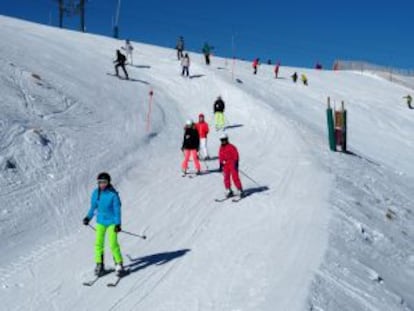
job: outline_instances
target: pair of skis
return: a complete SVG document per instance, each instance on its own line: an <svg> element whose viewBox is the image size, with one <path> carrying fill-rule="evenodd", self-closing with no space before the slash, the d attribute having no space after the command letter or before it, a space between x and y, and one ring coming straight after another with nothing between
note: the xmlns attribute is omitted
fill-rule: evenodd
<svg viewBox="0 0 414 311"><path fill-rule="evenodd" d="M235 195L237 196L233 196L221 198L217 198L216 197L215 202L221 203L231 199L232 202L237 203L244 198L243 196L239 196Z"/></svg>
<svg viewBox="0 0 414 311"><path fill-rule="evenodd" d="M182 174L181 176L183 177L187 177L191 179L192 178L196 178L194 177L200 176L206 173L202 171L199 172L201 173L191 172L187 172Z"/></svg>
<svg viewBox="0 0 414 311"><path fill-rule="evenodd" d="M107 275L115 271L115 269L107 269L109 270L105 270L101 275L95 276L95 278L89 281L83 282L83 285L86 286L90 287L94 285L98 280ZM117 276L116 277L115 281L107 283L107 287L116 287L119 283L123 277L127 276L130 272L129 270L125 270L121 275Z"/></svg>

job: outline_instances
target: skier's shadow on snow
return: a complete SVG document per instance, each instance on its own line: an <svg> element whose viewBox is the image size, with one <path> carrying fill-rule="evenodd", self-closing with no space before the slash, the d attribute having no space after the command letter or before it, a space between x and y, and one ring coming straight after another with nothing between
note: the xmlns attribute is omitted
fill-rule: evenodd
<svg viewBox="0 0 414 311"><path fill-rule="evenodd" d="M137 82L147 85L151 84L150 83L146 81L133 78L128 78L130 79L125 81Z"/></svg>
<svg viewBox="0 0 414 311"><path fill-rule="evenodd" d="M260 187L248 188L243 191L244 195L244 197L247 197L252 195L256 193L259 193L264 192L269 190L269 187L265 186L258 186Z"/></svg>
<svg viewBox="0 0 414 311"><path fill-rule="evenodd" d="M119 79L120 80L132 82L137 82L142 83L147 85L151 84L150 83L146 81L133 78L126 79L125 77L121 76L117 76L116 74L107 72L106 74L109 76L111 76Z"/></svg>
<svg viewBox="0 0 414 311"><path fill-rule="evenodd" d="M151 266L156 266L163 265L186 255L191 249L176 250L178 251L160 253L146 256L133 259L129 256L127 256L131 262L131 263L125 266L125 267L129 269L130 273L134 273L147 268Z"/></svg>
<svg viewBox="0 0 414 311"><path fill-rule="evenodd" d="M196 75L190 75L189 77L190 79L201 78L205 76L204 74L198 74Z"/></svg>
<svg viewBox="0 0 414 311"><path fill-rule="evenodd" d="M158 136L158 133L156 132L152 132L148 134L147 134L145 138L145 140L147 143L150 142L150 141Z"/></svg>
<svg viewBox="0 0 414 311"><path fill-rule="evenodd" d="M134 65L130 64L127 66L135 67L133 68L145 69L149 69L152 67L148 65Z"/></svg>
<svg viewBox="0 0 414 311"><path fill-rule="evenodd" d="M225 128L225 130L232 129L241 127L245 126L242 124L233 124L235 125L231 125L225 126L224 130Z"/></svg>
<svg viewBox="0 0 414 311"><path fill-rule="evenodd" d="M203 160L206 161L214 161L218 160L218 156L211 156L213 157L209 157L208 160Z"/></svg>

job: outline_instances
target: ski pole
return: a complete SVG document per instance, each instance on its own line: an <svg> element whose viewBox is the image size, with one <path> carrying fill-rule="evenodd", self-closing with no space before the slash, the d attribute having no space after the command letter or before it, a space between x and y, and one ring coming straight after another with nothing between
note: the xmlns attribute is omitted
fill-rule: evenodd
<svg viewBox="0 0 414 311"><path fill-rule="evenodd" d="M146 235L141 235L130 232L129 231L121 230L121 232L126 234L129 235L133 236L138 237L145 240L147 238ZM92 230L96 231L96 228L93 226L89 224L88 223L88 228L89 226Z"/></svg>
<svg viewBox="0 0 414 311"><path fill-rule="evenodd" d="M122 230L121 232L131 236L138 237L145 240L147 238L146 235L141 235L133 233L128 231Z"/></svg>
<svg viewBox="0 0 414 311"><path fill-rule="evenodd" d="M242 171L244 170L239 169L239 170L242 174L243 175L254 183L258 186L260 187L260 186L257 182L244 172Z"/></svg>

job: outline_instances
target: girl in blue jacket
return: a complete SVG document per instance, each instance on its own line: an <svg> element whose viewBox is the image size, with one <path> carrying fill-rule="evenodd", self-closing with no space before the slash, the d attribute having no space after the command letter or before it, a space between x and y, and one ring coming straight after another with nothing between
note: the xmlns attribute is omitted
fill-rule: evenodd
<svg viewBox="0 0 414 311"><path fill-rule="evenodd" d="M91 199L91 205L88 214L83 220L83 225L89 225L90 220L97 214L95 253L95 259L96 263L95 274L98 276L104 274L104 253L105 235L108 231L109 244L115 263L115 268L117 275L121 275L124 271L123 264L123 259L117 237L118 234L121 230L121 202L118 193L111 184L111 176L107 173L103 172L98 175L97 179L98 183L98 187L93 191Z"/></svg>

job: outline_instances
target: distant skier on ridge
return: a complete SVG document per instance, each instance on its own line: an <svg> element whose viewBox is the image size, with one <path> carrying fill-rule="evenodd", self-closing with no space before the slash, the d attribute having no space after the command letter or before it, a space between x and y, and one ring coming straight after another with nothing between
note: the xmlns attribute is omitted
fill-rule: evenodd
<svg viewBox="0 0 414 311"><path fill-rule="evenodd" d="M254 71L253 72L256 76L258 68L260 61L260 60L261 59L257 58L253 60L252 66Z"/></svg>
<svg viewBox="0 0 414 311"><path fill-rule="evenodd" d="M275 66L274 72L275 74L275 79L279 79L278 78L280 67L280 63L281 65L280 61L278 61Z"/></svg>
<svg viewBox="0 0 414 311"><path fill-rule="evenodd" d="M298 76L297 72L293 72L295 73L291 76L293 82L296 83L297 83Z"/></svg>
<svg viewBox="0 0 414 311"><path fill-rule="evenodd" d="M301 74L301 79L303 84L306 86L308 85L308 80L306 75L305 74Z"/></svg>
<svg viewBox="0 0 414 311"><path fill-rule="evenodd" d="M184 45L184 40L183 36L180 36L177 41L176 45L177 55L177 59L179 60L183 57Z"/></svg>
<svg viewBox="0 0 414 311"><path fill-rule="evenodd" d="M210 59L211 51L215 48L211 46L206 42L205 42L203 47L202 49L203 55L204 53L206 65L210 65Z"/></svg>

